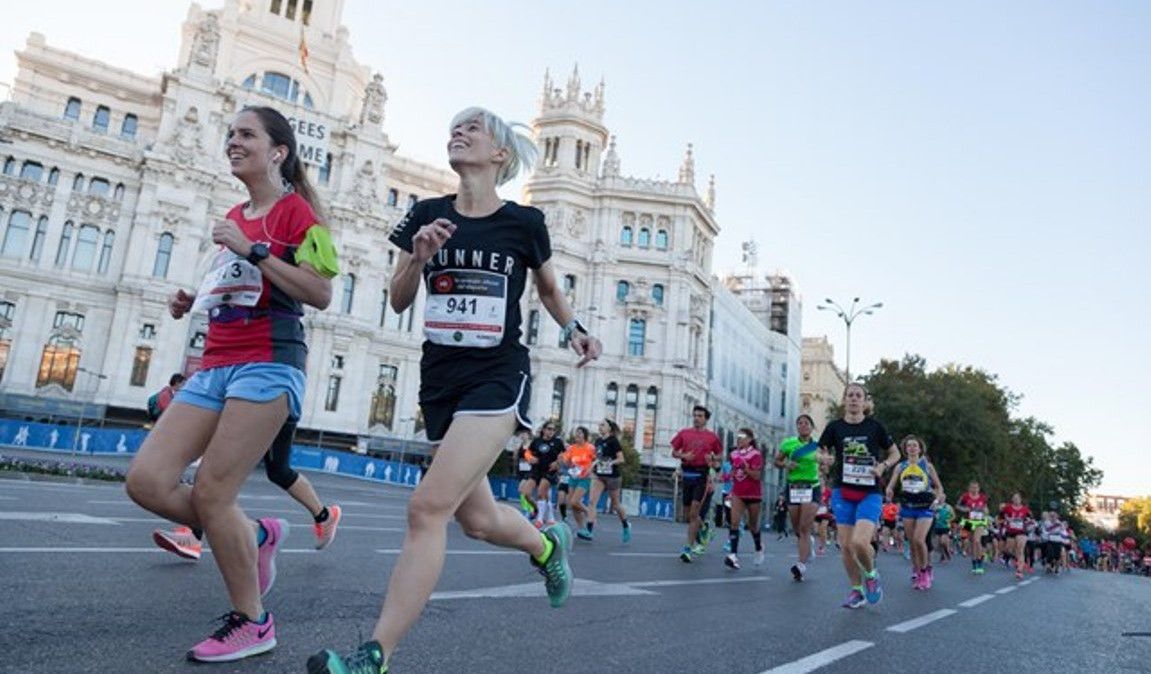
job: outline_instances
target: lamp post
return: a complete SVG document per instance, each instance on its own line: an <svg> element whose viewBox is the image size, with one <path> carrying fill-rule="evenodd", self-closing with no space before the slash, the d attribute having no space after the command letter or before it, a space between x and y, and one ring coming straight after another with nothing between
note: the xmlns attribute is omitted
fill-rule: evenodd
<svg viewBox="0 0 1151 674"><path fill-rule="evenodd" d="M830 299L825 299L823 303L817 306L817 310L831 311L844 321L846 328L846 367L845 372L848 383L852 382L850 371L851 343L851 331L852 323L860 316L873 314L875 310L883 307L882 302L872 304L865 306L860 306L860 297L855 297L847 309Z"/></svg>
<svg viewBox="0 0 1151 674"><path fill-rule="evenodd" d="M76 454L81 434L84 413L86 406L86 402L82 399L77 421L77 426L72 445L72 455ZM93 403L95 400L101 381L109 377L105 374L96 372L82 367L78 367L77 372L97 377L96 387L93 393Z"/></svg>

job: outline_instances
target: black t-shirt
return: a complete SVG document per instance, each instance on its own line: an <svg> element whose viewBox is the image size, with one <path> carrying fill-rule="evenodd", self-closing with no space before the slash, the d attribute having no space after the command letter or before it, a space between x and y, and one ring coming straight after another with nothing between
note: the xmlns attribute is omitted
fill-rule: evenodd
<svg viewBox="0 0 1151 674"><path fill-rule="evenodd" d="M546 440L541 437L534 438L529 446L532 453L537 459L538 463L533 466L533 470L537 472L547 472L552 463L558 459L559 455L565 451L565 445L562 439L557 436L553 436L551 440Z"/></svg>
<svg viewBox="0 0 1151 674"><path fill-rule="evenodd" d="M503 365L515 365L527 371L527 349L520 343L521 321L520 300L525 288L528 269L537 269L551 258L550 240L542 212L537 209L507 202L493 214L480 218L465 217L454 210L455 194L418 202L391 234L390 241L409 253L413 250L412 239L419 228L442 216L457 225L456 231L422 270L427 298L424 317L425 335L422 364L424 375L440 373L452 380Z"/></svg>
<svg viewBox="0 0 1151 674"><path fill-rule="evenodd" d="M598 476L605 477L620 477L619 465L610 463L618 457L623 450L618 440L615 436L610 435L605 437L598 438L594 443L596 451L596 462L593 466L593 473Z"/></svg>
<svg viewBox="0 0 1151 674"><path fill-rule="evenodd" d="M830 471L830 483L833 488L846 486L869 492L879 491L879 480L874 476L873 469L876 464L884 460L894 441L881 423L870 417L865 417L860 423L852 424L840 419L830 422L825 428L819 440L820 446L835 452L835 464Z"/></svg>

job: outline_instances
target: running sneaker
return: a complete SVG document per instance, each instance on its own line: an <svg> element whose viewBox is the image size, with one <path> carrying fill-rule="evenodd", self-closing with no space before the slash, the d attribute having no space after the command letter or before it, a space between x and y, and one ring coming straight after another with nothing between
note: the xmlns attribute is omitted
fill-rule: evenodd
<svg viewBox="0 0 1151 674"><path fill-rule="evenodd" d="M555 526L556 524L556 520L551 518L549 518L544 522L544 526L547 527Z"/></svg>
<svg viewBox="0 0 1151 674"><path fill-rule="evenodd" d="M691 547L691 552L695 555L702 555L706 553L707 549L705 545L698 543Z"/></svg>
<svg viewBox="0 0 1151 674"><path fill-rule="evenodd" d="M802 562L798 562L792 565L791 570L790 568L793 578L796 582L803 582L805 570L805 566Z"/></svg>
<svg viewBox="0 0 1151 674"><path fill-rule="evenodd" d="M722 549L724 553L730 553L731 551L731 545L730 540L728 540L723 543Z"/></svg>
<svg viewBox="0 0 1151 674"><path fill-rule="evenodd" d="M724 563L726 567L736 570L741 569L737 555L733 553L724 556Z"/></svg>
<svg viewBox="0 0 1151 674"><path fill-rule="evenodd" d="M270 651L276 646L274 620L269 612L264 624L256 624L239 612L234 611L219 617L224 623L214 633L187 652L187 660L202 662L229 662Z"/></svg>
<svg viewBox="0 0 1151 674"><path fill-rule="evenodd" d="M334 540L339 523L342 516L342 508L338 505L327 505L328 517L323 523L315 523L313 526L313 532L316 540L315 547L318 550L323 550Z"/></svg>
<svg viewBox="0 0 1151 674"><path fill-rule="evenodd" d="M265 596L271 590L277 575L275 557L283 541L288 535L290 527L287 521L279 518L261 518L258 522L264 528L266 535L264 542L258 546L258 554L257 565L259 586L261 597Z"/></svg>
<svg viewBox="0 0 1151 674"><path fill-rule="evenodd" d="M343 655L327 649L314 654L307 660L308 674L386 674L388 668L385 662L382 650L378 642L370 641L362 644L353 652Z"/></svg>
<svg viewBox="0 0 1151 674"><path fill-rule="evenodd" d="M573 583L573 577L568 558L572 545L572 537L570 529L567 524L562 523L555 526L546 528L543 533L553 542L553 550L547 561L541 564L532 558L532 562L545 578L545 584L550 604L554 608L558 608L564 605L570 594Z"/></svg>
<svg viewBox="0 0 1151 674"><path fill-rule="evenodd" d="M202 542L194 536L191 529L185 526L178 526L172 531L155 530L152 535L154 543L159 547L186 559L199 560L202 553Z"/></svg>
<svg viewBox="0 0 1151 674"><path fill-rule="evenodd" d="M576 535L580 540L588 541L592 541L594 539L594 535L591 530L585 527L577 532Z"/></svg>
<svg viewBox="0 0 1151 674"><path fill-rule="evenodd" d="M754 566L763 566L765 559L765 554L763 550L760 550L755 553L754 562Z"/></svg>
<svg viewBox="0 0 1151 674"><path fill-rule="evenodd" d="M521 509L529 519L536 519L536 505L528 499L525 495L521 494L519 498Z"/></svg>
<svg viewBox="0 0 1151 674"><path fill-rule="evenodd" d="M622 527L621 536L622 543L626 544L630 542L632 534L630 524L626 524Z"/></svg>
<svg viewBox="0 0 1151 674"><path fill-rule="evenodd" d="M858 609L864 607L868 602L859 588L852 588L846 601L842 605L842 607L850 609Z"/></svg>
<svg viewBox="0 0 1151 674"><path fill-rule="evenodd" d="M692 548L685 545L682 549L679 558L685 563L692 563Z"/></svg>
<svg viewBox="0 0 1151 674"><path fill-rule="evenodd" d="M877 569L873 569L869 574L865 574L864 580L865 594L867 602L871 604L877 604L883 599L883 593Z"/></svg>
<svg viewBox="0 0 1151 674"><path fill-rule="evenodd" d="M985 573L985 568L981 562L976 568L973 572L977 575L984 575Z"/></svg>

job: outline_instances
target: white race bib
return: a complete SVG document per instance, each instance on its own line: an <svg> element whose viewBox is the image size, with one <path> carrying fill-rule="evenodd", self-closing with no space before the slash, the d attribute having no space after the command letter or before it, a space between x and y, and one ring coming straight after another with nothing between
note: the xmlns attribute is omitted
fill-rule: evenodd
<svg viewBox="0 0 1151 674"><path fill-rule="evenodd" d="M828 507L824 505L820 505L820 506L817 511L817 515L821 515L820 516L828 514Z"/></svg>
<svg viewBox="0 0 1151 674"><path fill-rule="evenodd" d="M477 348L490 348L500 345L504 336L508 277L495 272L467 269L449 269L435 272L429 276L427 302L425 307L424 330L426 338L433 343L441 345Z"/></svg>
<svg viewBox="0 0 1151 674"><path fill-rule="evenodd" d="M611 475L614 471L614 465L610 459L604 459L596 462L595 472L599 475Z"/></svg>
<svg viewBox="0 0 1151 674"><path fill-rule="evenodd" d="M570 476L565 473L561 473L559 477L559 484L567 485L570 484Z"/></svg>
<svg viewBox="0 0 1151 674"><path fill-rule="evenodd" d="M521 460L519 463L519 470L524 472L532 470L532 464L527 461Z"/></svg>
<svg viewBox="0 0 1151 674"><path fill-rule="evenodd" d="M861 486L875 486L876 480L873 470L876 463L875 458L869 455L865 456L845 455L842 476L842 482L845 484Z"/></svg>
<svg viewBox="0 0 1151 674"><path fill-rule="evenodd" d="M972 510L970 514L970 519L973 521L980 521L985 519L985 515L984 511L980 510Z"/></svg>
<svg viewBox="0 0 1151 674"><path fill-rule="evenodd" d="M573 466L569 468L568 467L567 471L570 476L574 478L579 478L582 472L581 468L577 466Z"/></svg>
<svg viewBox="0 0 1151 674"><path fill-rule="evenodd" d="M1019 518L1013 518L1008 520L1008 529L1015 531L1023 531L1025 527L1024 520Z"/></svg>
<svg viewBox="0 0 1151 674"><path fill-rule="evenodd" d="M794 486L789 488L790 503L797 504L802 504L811 503L813 500L813 487L800 487Z"/></svg>
<svg viewBox="0 0 1151 674"><path fill-rule="evenodd" d="M227 249L223 249L217 254L197 291L192 311L206 311L222 305L253 307L257 305L263 290L262 273L259 268Z"/></svg>
<svg viewBox="0 0 1151 674"><path fill-rule="evenodd" d="M920 494L927 491L927 481L917 475L904 477L901 481L901 491L907 494Z"/></svg>

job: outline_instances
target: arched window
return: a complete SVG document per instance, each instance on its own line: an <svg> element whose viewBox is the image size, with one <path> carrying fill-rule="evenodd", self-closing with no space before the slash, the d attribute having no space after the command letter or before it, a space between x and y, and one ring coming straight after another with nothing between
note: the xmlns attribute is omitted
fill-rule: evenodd
<svg viewBox="0 0 1151 674"><path fill-rule="evenodd" d="M341 306L341 312L347 314L352 313L355 292L356 278L354 274L348 273L343 277L343 288Z"/></svg>
<svg viewBox="0 0 1151 674"><path fill-rule="evenodd" d="M84 188L85 181L83 173L77 173L73 181L72 192L82 192Z"/></svg>
<svg viewBox="0 0 1151 674"><path fill-rule="evenodd" d="M89 182L88 191L91 194L102 197L107 197L110 187L108 180L94 176Z"/></svg>
<svg viewBox="0 0 1151 674"><path fill-rule="evenodd" d="M128 139L134 139L136 135L138 126L138 119L136 115L130 113L125 115L122 124L120 133L121 137Z"/></svg>
<svg viewBox="0 0 1151 674"><path fill-rule="evenodd" d="M105 232L97 266L98 273L103 274L107 273L111 258L115 240L115 232L110 229Z"/></svg>
<svg viewBox="0 0 1151 674"><path fill-rule="evenodd" d="M70 97L67 102L63 115L64 119L78 120L81 112L81 99L74 97Z"/></svg>
<svg viewBox="0 0 1151 674"><path fill-rule="evenodd" d="M59 177L60 173L58 168L53 167L49 173L48 180L48 185L53 186L58 185Z"/></svg>
<svg viewBox="0 0 1151 674"><path fill-rule="evenodd" d="M110 111L108 107L104 106L98 106L93 118L92 126L93 130L102 133L107 132L110 121Z"/></svg>
<svg viewBox="0 0 1151 674"><path fill-rule="evenodd" d="M626 390L624 404L624 414L622 427L623 433L633 440L634 447L635 432L637 427L638 403L638 387L632 383Z"/></svg>
<svg viewBox="0 0 1151 674"><path fill-rule="evenodd" d="M584 145L583 141L577 139L575 146L575 167L577 170L582 168L583 150Z"/></svg>
<svg viewBox="0 0 1151 674"><path fill-rule="evenodd" d="M171 233L165 232L160 236L156 255L153 268L152 276L159 278L166 278L173 248L174 238Z"/></svg>
<svg viewBox="0 0 1151 674"><path fill-rule="evenodd" d="M72 268L81 271L91 271L96 255L97 244L99 237L99 229L95 226L88 224L82 224L79 229L76 246L72 260Z"/></svg>
<svg viewBox="0 0 1151 674"><path fill-rule="evenodd" d="M36 387L40 388L52 384L58 385L69 391L73 389L81 353L72 340L57 336L53 336L44 347L37 377Z"/></svg>
<svg viewBox="0 0 1151 674"><path fill-rule="evenodd" d="M41 256L48 229L49 220L47 216L41 216L38 221L33 241L29 259L35 262L39 261Z"/></svg>
<svg viewBox="0 0 1151 674"><path fill-rule="evenodd" d="M651 386L647 389L645 403L645 417L644 422L643 445L644 449L654 449L655 443L655 434L658 411L659 397L658 389L654 386Z"/></svg>
<svg viewBox="0 0 1151 674"><path fill-rule="evenodd" d="M625 302L630 292L630 283L624 280L617 281L616 294L617 302Z"/></svg>
<svg viewBox="0 0 1151 674"><path fill-rule="evenodd" d="M566 389L567 379L564 377L558 377L554 379L551 404L551 413L550 418L559 422L562 428L563 415L566 396Z"/></svg>
<svg viewBox="0 0 1151 674"><path fill-rule="evenodd" d="M396 388L398 376L398 367L381 363L377 379L377 388L373 394L369 418L369 425L382 425L389 430L393 430L396 398Z"/></svg>
<svg viewBox="0 0 1151 674"><path fill-rule="evenodd" d="M653 302L658 306L663 306L665 290L663 284L654 284L652 287L652 293L651 293Z"/></svg>
<svg viewBox="0 0 1151 674"><path fill-rule="evenodd" d="M271 71L263 72L260 82L260 91L268 95L293 103L301 102L306 109L314 109L314 102L309 93L303 90L300 82L285 74ZM241 86L245 89L252 90L256 88L256 75L254 74L246 78Z"/></svg>
<svg viewBox="0 0 1151 674"><path fill-rule="evenodd" d="M615 420L618 415L618 395L619 389L616 383L613 382L608 384L605 397L605 417Z"/></svg>
<svg viewBox="0 0 1151 674"><path fill-rule="evenodd" d="M655 247L660 250L666 250L669 245L669 238L668 231L664 229L661 229L656 232L655 241Z"/></svg>
<svg viewBox="0 0 1151 674"><path fill-rule="evenodd" d="M0 244L0 255L7 257L19 258L24 256L26 250L31 229L32 218L29 212L17 210L12 212L9 217L2 244Z"/></svg>
<svg viewBox="0 0 1151 674"><path fill-rule="evenodd" d="M646 248L650 247L651 231L646 227L644 227L639 230L638 241L638 246L642 248Z"/></svg>
<svg viewBox="0 0 1151 674"><path fill-rule="evenodd" d="M399 194L397 189L392 188L387 191L387 198L386 202L388 206L393 207L398 207L398 196Z"/></svg>
<svg viewBox="0 0 1151 674"><path fill-rule="evenodd" d="M630 247L633 242L633 229L630 225L626 225L621 229L620 240L620 245Z"/></svg>
<svg viewBox="0 0 1151 674"><path fill-rule="evenodd" d="M74 225L71 221L67 221L64 225L59 242L55 260L55 266L62 269L65 265L70 251L71 241L74 229Z"/></svg>
<svg viewBox="0 0 1151 674"><path fill-rule="evenodd" d="M39 162L25 161L21 167L20 178L37 182L41 181L43 177L43 167Z"/></svg>
<svg viewBox="0 0 1151 674"><path fill-rule="evenodd" d="M646 333L646 321L643 319L634 318L629 320L628 339L628 356L640 357L644 356Z"/></svg>
<svg viewBox="0 0 1151 674"><path fill-rule="evenodd" d="M125 189L124 185L122 183L118 183L115 188L113 192L113 200L118 202L122 201L124 195Z"/></svg>
<svg viewBox="0 0 1151 674"><path fill-rule="evenodd" d="M241 85L243 89L250 90L254 89L256 82L257 75L251 74L245 79Z"/></svg>

